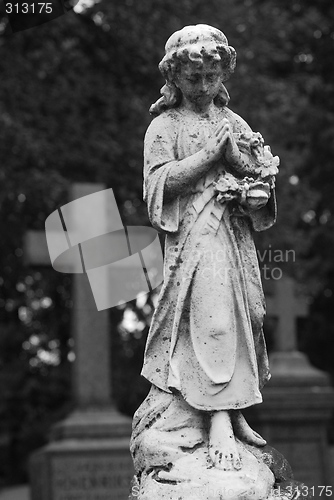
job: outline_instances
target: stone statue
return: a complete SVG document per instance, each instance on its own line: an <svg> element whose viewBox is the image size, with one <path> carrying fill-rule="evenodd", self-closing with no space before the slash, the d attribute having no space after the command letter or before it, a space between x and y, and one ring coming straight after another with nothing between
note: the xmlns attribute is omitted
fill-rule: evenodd
<svg viewBox="0 0 334 500"><path fill-rule="evenodd" d="M275 223L276 207L274 187L279 159L273 156L259 133L254 133L246 122L228 107L229 95L224 84L235 68L236 54L221 31L206 25L187 26L172 35L166 43L166 53L158 67L167 82L161 90L162 96L149 110L155 116L146 133L144 152L144 195L152 225L166 235L164 273L164 282L150 328L142 374L153 384L150 393L134 416L131 447L137 476L132 493L141 500L166 499L181 500L233 498L247 493L250 498L267 498L277 481L289 468L282 457L278 458L267 452L266 441L248 425L241 410L262 402L261 389L270 376L266 348L262 329L265 307L259 268L252 233L270 228ZM280 463L275 474L272 462Z"/></svg>

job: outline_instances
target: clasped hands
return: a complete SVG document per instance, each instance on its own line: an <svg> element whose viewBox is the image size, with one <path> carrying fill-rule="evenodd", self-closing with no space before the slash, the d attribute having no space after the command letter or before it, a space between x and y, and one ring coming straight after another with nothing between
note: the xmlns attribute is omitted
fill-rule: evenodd
<svg viewBox="0 0 334 500"><path fill-rule="evenodd" d="M215 131L206 144L204 148L205 153L208 160L213 162L217 161L222 157L232 166L240 164L241 158L241 154L236 142L234 138L230 123L227 119L223 119L217 127Z"/></svg>

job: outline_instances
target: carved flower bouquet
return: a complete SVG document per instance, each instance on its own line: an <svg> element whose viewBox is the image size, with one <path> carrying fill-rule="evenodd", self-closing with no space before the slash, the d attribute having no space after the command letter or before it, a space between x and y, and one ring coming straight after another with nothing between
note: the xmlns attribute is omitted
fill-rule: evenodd
<svg viewBox="0 0 334 500"><path fill-rule="evenodd" d="M235 176L228 172L224 172L214 185L217 193L217 201L222 203L235 200L241 205L252 210L257 210L265 206L270 197L270 191L275 185L275 177L278 173L279 157L271 155L270 146L264 146L264 141L260 133L249 133L245 134L234 134L235 138L240 151L250 156L250 165L249 170L246 170L247 176L241 178Z"/></svg>

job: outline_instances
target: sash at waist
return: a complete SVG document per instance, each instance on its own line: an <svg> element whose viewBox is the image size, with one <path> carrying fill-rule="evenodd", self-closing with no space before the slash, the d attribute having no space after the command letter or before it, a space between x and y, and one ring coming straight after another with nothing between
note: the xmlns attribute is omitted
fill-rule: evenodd
<svg viewBox="0 0 334 500"><path fill-rule="evenodd" d="M208 207L209 214L208 215L207 221L203 229L204 233L211 232L217 233L222 217L227 206L227 203L221 203L216 201L215 196L215 190L213 184L210 184L193 202L192 204L197 214L200 214L208 205L210 202L211 207Z"/></svg>

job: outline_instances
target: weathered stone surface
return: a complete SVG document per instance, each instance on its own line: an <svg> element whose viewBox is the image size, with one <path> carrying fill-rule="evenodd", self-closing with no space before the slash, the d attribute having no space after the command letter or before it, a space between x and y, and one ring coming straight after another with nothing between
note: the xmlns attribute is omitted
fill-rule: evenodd
<svg viewBox="0 0 334 500"><path fill-rule="evenodd" d="M275 478L275 483L279 483L293 479L293 473L290 465L283 455L274 448L267 445L262 448L251 446L246 443L243 445L260 461L266 464L273 473Z"/></svg>
<svg viewBox="0 0 334 500"><path fill-rule="evenodd" d="M274 222L276 214L274 187L279 159L273 156L259 133L254 133L244 121L227 107L229 96L223 83L234 70L236 54L221 31L206 25L188 26L173 34L167 42L165 55L159 66L166 81L161 98L150 109L157 116L150 125L145 138L144 196L152 225L157 229L166 233L164 283L152 321L146 348L142 374L152 383L151 392L134 416L131 449L136 472L131 495L140 500L228 500L264 500L272 496L284 481L292 481L291 469L282 456L265 444L264 439L249 427L240 410L262 402L261 389L269 378L268 362L262 328L265 310L263 292L252 232L268 229Z"/></svg>
<svg viewBox="0 0 334 500"><path fill-rule="evenodd" d="M308 500L316 496L313 491L304 484L293 479L292 470L289 464L282 454L270 446L261 449L243 443L244 448L256 457L258 462L258 474L254 484L249 471L246 478L239 473L230 472L223 474L218 469L208 468L208 462L201 462L200 451L196 450L190 459L184 458L182 466L182 460L178 460L173 466L170 462L167 466L155 467L147 473L142 473L140 481L136 475L132 481L129 500L143 499L148 500L159 494L161 499L194 500L215 500L239 498L243 500L249 498L258 499L265 498L269 500L280 499L284 500L302 497ZM247 471L257 469L253 460L251 467L244 458ZM274 476L274 484L272 484L272 477L268 471L268 467ZM188 479L182 481L181 474Z"/></svg>
<svg viewBox="0 0 334 500"><path fill-rule="evenodd" d="M303 483L294 480L290 465L281 453L269 446L259 447L237 440L237 448L242 464L241 470L224 471L213 466L209 454L209 416L190 407L178 396L170 395L153 388L151 392L134 417L131 447L136 473L132 486L132 495L130 499L147 500L154 497L163 499L192 500L219 500L227 498L257 499L268 498L292 498L294 494L303 491Z"/></svg>
<svg viewBox="0 0 334 500"><path fill-rule="evenodd" d="M242 471L222 471L212 466L209 459L207 449L202 448L179 459L168 468L155 467L151 472L144 473L141 478L138 499L146 500L156 497L162 499L171 499L193 500L197 498L204 500L214 500L228 497L235 498L242 496L245 500L253 498L263 499L267 497L274 485L274 476L265 464L257 461L254 456L238 443L238 451L243 464Z"/></svg>

